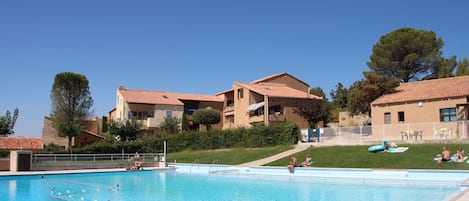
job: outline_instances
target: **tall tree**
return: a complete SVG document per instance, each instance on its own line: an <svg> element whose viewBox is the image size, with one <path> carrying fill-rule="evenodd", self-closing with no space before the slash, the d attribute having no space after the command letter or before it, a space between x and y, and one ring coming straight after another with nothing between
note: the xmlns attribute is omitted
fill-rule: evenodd
<svg viewBox="0 0 469 201"><path fill-rule="evenodd" d="M365 79L360 80L355 82L349 89L348 98L348 109L351 114L370 114L371 108L370 104L377 98L385 94L392 93L397 86L401 83L396 78L392 79L386 76L378 75L373 72L364 72Z"/></svg>
<svg viewBox="0 0 469 201"><path fill-rule="evenodd" d="M456 56L451 56L453 57L442 59L442 61L438 71L438 78L446 78L454 76L454 70L455 70L457 65Z"/></svg>
<svg viewBox="0 0 469 201"><path fill-rule="evenodd" d="M10 111L8 109L6 112L5 116L0 116L0 136L8 136L14 134L14 130L13 129L19 114L19 112L18 108L15 108L13 116L10 115Z"/></svg>
<svg viewBox="0 0 469 201"><path fill-rule="evenodd" d="M192 115L193 121L198 124L201 124L206 126L207 130L209 130L211 129L211 125L219 123L221 119L220 114L217 110L211 109L197 109Z"/></svg>
<svg viewBox="0 0 469 201"><path fill-rule="evenodd" d="M466 58L462 59L462 60L458 62L456 69L456 75L459 76L469 75L469 58Z"/></svg>
<svg viewBox="0 0 469 201"><path fill-rule="evenodd" d="M336 89L331 91L330 94L330 95L332 99L332 103L334 107L337 107L343 110L347 107L348 99L348 92L347 88L344 87L342 83L339 82L336 86Z"/></svg>
<svg viewBox="0 0 469 201"><path fill-rule="evenodd" d="M104 116L102 117L102 121L101 125L102 123L101 127L102 125L101 129L102 133L104 133L108 132L108 120L106 116Z"/></svg>
<svg viewBox="0 0 469 201"><path fill-rule="evenodd" d="M87 79L84 75L70 72L64 72L56 74L51 93L52 107L51 118L54 128L56 128L59 134L66 136L68 139L68 147L71 154L72 152L72 138L78 135L82 130L82 125L84 121L90 117L92 113L91 108L93 104L93 100L90 94L89 87L89 83Z"/></svg>
<svg viewBox="0 0 469 201"><path fill-rule="evenodd" d="M376 43L373 47L373 52L367 65L373 71L379 75L385 75L391 78L397 78L402 82L406 82L414 80L419 80L428 75L431 74L432 69L435 69L435 65L439 65L442 59L441 55L442 55L441 49L444 43L441 38L437 38L435 32L432 31L418 30L411 28L400 28L381 37L379 42Z"/></svg>

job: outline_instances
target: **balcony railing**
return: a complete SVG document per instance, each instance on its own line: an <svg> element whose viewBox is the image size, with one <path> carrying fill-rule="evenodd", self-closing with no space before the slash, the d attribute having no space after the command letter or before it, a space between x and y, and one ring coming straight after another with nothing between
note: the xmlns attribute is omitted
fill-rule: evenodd
<svg viewBox="0 0 469 201"><path fill-rule="evenodd" d="M274 122L282 122L286 121L285 115L277 114L270 114L269 117L269 121Z"/></svg>
<svg viewBox="0 0 469 201"><path fill-rule="evenodd" d="M155 118L147 118L146 123L147 128L154 128L158 127L158 126L160 122L157 122L159 121Z"/></svg>
<svg viewBox="0 0 469 201"><path fill-rule="evenodd" d="M263 122L264 120L264 115L260 115L256 116L253 116L249 117L249 121L250 123Z"/></svg>

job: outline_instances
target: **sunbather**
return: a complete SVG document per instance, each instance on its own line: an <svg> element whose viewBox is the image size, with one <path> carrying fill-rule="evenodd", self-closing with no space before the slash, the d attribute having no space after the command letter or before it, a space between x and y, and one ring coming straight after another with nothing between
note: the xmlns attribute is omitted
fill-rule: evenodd
<svg viewBox="0 0 469 201"><path fill-rule="evenodd" d="M306 157L306 159L301 165L301 166L306 167L311 166L313 163L311 155L308 154Z"/></svg>
<svg viewBox="0 0 469 201"><path fill-rule="evenodd" d="M463 151L462 147L459 147L456 154L456 161L461 162L463 161L465 156L464 155L464 149Z"/></svg>
<svg viewBox="0 0 469 201"><path fill-rule="evenodd" d="M443 147L443 150L441 154L441 157L439 158L437 163L440 164L442 162L447 162L451 160L451 152L445 147Z"/></svg>

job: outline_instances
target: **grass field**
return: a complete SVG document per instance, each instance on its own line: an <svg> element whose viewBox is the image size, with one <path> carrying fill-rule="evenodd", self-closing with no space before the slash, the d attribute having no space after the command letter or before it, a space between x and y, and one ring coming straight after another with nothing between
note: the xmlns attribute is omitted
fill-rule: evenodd
<svg viewBox="0 0 469 201"><path fill-rule="evenodd" d="M311 154L314 162L313 167L351 168L372 168L395 169L441 169L464 170L469 170L469 163L463 162L452 162L439 164L433 159L435 155L441 153L443 145L452 151L452 155L456 151L458 147L469 148L468 144L400 144L399 147L409 147L408 151L401 153L372 153L368 152L368 146L341 146L313 147L309 148L305 151L294 154L298 159L300 164L304 160L307 154ZM242 148L221 150L191 151L187 151L175 153L169 153L167 157L169 162L188 163L210 164L215 163L219 164L236 165L255 160L260 159L288 150L292 146L278 146L274 147L251 149ZM265 165L268 166L286 166L289 161L289 157L284 158Z"/></svg>

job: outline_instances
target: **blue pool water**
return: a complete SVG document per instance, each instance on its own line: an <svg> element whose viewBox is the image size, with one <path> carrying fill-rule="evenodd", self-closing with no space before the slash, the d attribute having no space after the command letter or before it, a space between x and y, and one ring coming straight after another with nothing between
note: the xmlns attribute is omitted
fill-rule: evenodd
<svg viewBox="0 0 469 201"><path fill-rule="evenodd" d="M175 170L157 170L125 172L41 175L23 176L6 176L0 177L0 200L17 201L27 201L34 200L39 201L58 200L81 201L101 201L188 200L240 200L244 201L255 200L281 200L342 201L363 201L380 200L384 201L409 200L441 201L461 191L460 181L467 173L457 174L453 177L445 172L438 172L428 176L426 172L406 172L393 171L379 172L356 170L321 170L299 169L293 174L289 174L285 168L249 168L182 165ZM441 176L448 178L445 180L434 179Z"/></svg>

